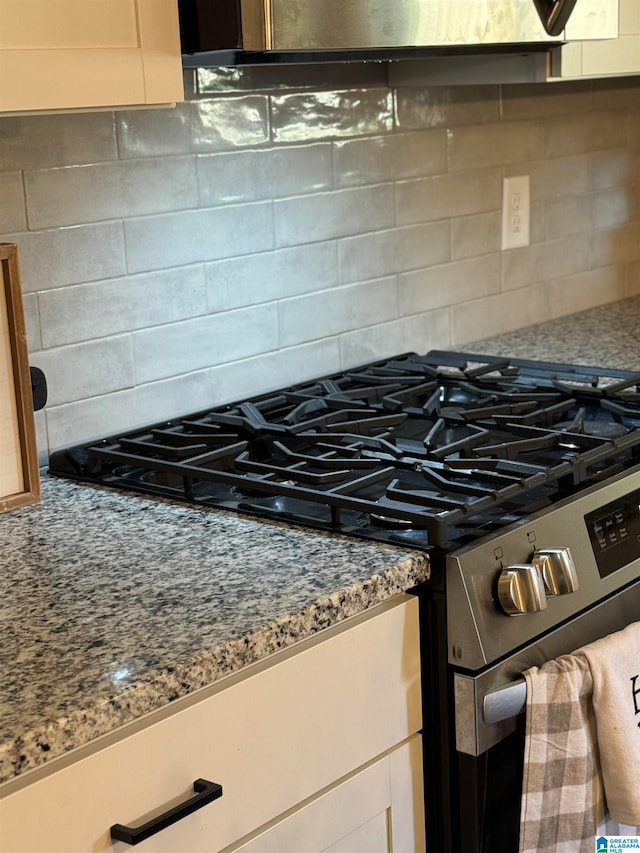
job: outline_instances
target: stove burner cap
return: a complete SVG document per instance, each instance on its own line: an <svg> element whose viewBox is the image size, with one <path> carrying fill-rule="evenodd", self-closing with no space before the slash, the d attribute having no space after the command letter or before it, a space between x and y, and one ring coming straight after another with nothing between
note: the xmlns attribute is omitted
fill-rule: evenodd
<svg viewBox="0 0 640 853"><path fill-rule="evenodd" d="M609 439L614 439L625 435L630 430L622 424L616 422L594 419L590 419L582 422L579 429L572 428L574 425L570 422L559 423L556 428L562 431L574 432L596 438Z"/></svg>
<svg viewBox="0 0 640 853"><path fill-rule="evenodd" d="M597 437L608 438L615 438L620 437L626 434L628 430L623 424L611 422L586 421L584 429L585 434Z"/></svg>

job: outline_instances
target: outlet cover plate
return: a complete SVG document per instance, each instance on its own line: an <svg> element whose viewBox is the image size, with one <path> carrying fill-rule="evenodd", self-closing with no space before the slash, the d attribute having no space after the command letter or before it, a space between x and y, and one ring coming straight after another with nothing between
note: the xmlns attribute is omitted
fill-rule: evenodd
<svg viewBox="0 0 640 853"><path fill-rule="evenodd" d="M530 179L528 175L503 178L502 229L502 250L524 247L530 245Z"/></svg>

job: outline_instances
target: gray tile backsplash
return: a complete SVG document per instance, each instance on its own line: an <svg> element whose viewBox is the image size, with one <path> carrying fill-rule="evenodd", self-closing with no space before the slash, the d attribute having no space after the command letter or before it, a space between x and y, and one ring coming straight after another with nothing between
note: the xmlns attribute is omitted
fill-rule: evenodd
<svg viewBox="0 0 640 853"><path fill-rule="evenodd" d="M164 157L143 159L29 171L24 172L25 193L30 229L37 230L107 220L118 220L123 218L198 207L199 197L196 164L192 157Z"/></svg>
<svg viewBox="0 0 640 853"><path fill-rule="evenodd" d="M540 85L390 88L381 65L316 68L220 69L186 73L187 100L173 109L0 118L0 239L18 243L32 363L45 369L50 387L49 404L37 419L41 458L54 449L409 350L468 345L476 339L640 293L640 221L638 203L640 168L640 82L626 80ZM531 246L502 252L500 235L503 176L531 176Z"/></svg>
<svg viewBox="0 0 640 853"><path fill-rule="evenodd" d="M474 169L409 181L401 181L396 184L396 200L398 224L402 225L420 222L455 218L492 210L499 209L502 197L501 172L498 167Z"/></svg>
<svg viewBox="0 0 640 853"><path fill-rule="evenodd" d="M280 247L334 239L352 235L379 231L393 227L396 222L394 207L395 199L394 184L390 182L369 187L360 187L276 200L273 204L276 244Z"/></svg>
<svg viewBox="0 0 640 853"><path fill-rule="evenodd" d="M271 98L271 134L274 142L293 142L390 132L393 128L393 92L385 87L381 88L319 90L300 93L275 94Z"/></svg>
<svg viewBox="0 0 640 853"><path fill-rule="evenodd" d="M246 150L235 153L202 155L197 158L197 174L200 193L200 203L204 206L213 206L287 197L331 189L333 185L332 168L332 152L330 143L325 143L256 150Z"/></svg>
<svg viewBox="0 0 640 853"><path fill-rule="evenodd" d="M270 136L269 115L269 98L265 95L241 97L223 97L187 102L172 110L150 110L121 112L116 115L119 155L121 159L192 153L208 153L261 145L269 142Z"/></svg>
<svg viewBox="0 0 640 853"><path fill-rule="evenodd" d="M123 221L126 244L128 272L150 271L155 269L189 265L237 255L259 252L274 248L273 202L261 202L252 204L234 205L194 210L179 210L173 213L143 217L134 217Z"/></svg>

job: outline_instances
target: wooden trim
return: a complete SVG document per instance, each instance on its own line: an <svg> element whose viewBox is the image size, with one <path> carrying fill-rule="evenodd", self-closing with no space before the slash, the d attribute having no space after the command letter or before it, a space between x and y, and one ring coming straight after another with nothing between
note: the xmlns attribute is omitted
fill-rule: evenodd
<svg viewBox="0 0 640 853"><path fill-rule="evenodd" d="M9 364L0 364L0 380L8 381L8 394L3 401L13 412L9 418L0 419L0 428L10 420L13 428L7 436L0 433L0 443L3 453L17 449L16 469L20 476L20 482L15 490L4 495L0 481L0 512L27 505L40 500L40 485L31 382L17 248L16 244L0 243L0 298L4 300L0 305L3 317L6 313L8 336L6 351L9 355Z"/></svg>

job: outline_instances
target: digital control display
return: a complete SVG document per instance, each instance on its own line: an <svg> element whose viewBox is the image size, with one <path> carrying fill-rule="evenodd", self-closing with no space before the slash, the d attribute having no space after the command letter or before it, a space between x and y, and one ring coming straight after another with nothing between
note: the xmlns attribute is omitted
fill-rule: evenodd
<svg viewBox="0 0 640 853"><path fill-rule="evenodd" d="M640 557L640 489L635 491L586 515L585 520L600 576L603 578L622 568Z"/></svg>

